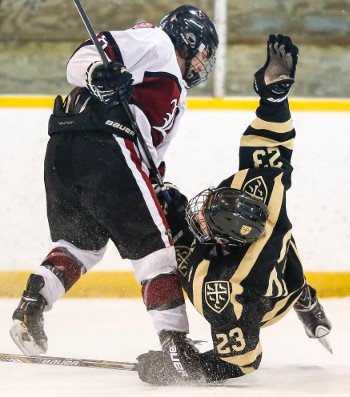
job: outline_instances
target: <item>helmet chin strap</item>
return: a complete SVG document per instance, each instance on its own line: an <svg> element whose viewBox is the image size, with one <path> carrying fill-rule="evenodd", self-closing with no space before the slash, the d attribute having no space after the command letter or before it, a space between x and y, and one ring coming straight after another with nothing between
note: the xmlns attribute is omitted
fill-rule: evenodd
<svg viewBox="0 0 350 397"><path fill-rule="evenodd" d="M188 87L192 87L193 86L189 84L187 80L190 78L193 80L195 79L193 78L197 75L199 76L198 72L193 72L193 70L191 74L189 74L190 72L191 64L194 57L190 58L192 59L186 59L185 62L185 66L184 79L188 86Z"/></svg>
<svg viewBox="0 0 350 397"><path fill-rule="evenodd" d="M191 76L188 75L190 70L193 57L187 56L185 59L185 64L184 79L187 80L185 79Z"/></svg>

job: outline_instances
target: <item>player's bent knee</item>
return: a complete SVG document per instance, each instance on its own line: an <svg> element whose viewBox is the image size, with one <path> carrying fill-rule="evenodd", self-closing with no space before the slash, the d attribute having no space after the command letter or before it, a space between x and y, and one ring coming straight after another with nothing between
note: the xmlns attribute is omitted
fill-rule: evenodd
<svg viewBox="0 0 350 397"><path fill-rule="evenodd" d="M167 310L175 308L184 304L184 297L181 285L180 278L177 274L162 274L152 279L142 282L142 295L147 311L154 310Z"/></svg>

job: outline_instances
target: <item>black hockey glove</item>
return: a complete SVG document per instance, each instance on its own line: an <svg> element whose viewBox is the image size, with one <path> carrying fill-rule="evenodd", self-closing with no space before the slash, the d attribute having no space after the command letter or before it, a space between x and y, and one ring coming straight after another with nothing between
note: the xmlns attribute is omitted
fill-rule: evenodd
<svg viewBox="0 0 350 397"><path fill-rule="evenodd" d="M90 64L86 73L86 85L90 92L102 102L106 104L116 105L124 101L129 99L134 91L132 75L127 70L124 65L116 62L110 63L106 69L101 60Z"/></svg>
<svg viewBox="0 0 350 397"><path fill-rule="evenodd" d="M254 85L254 89L261 98L263 102L272 105L277 105L286 99L290 89L295 80L294 80L297 62L298 60L298 48L292 42L290 37L279 34L278 36L271 34L268 39L267 44L267 59L265 65L255 73Z"/></svg>
<svg viewBox="0 0 350 397"><path fill-rule="evenodd" d="M172 231L172 225L174 225L185 220L185 209L187 205L188 201L187 197L180 192L176 186L169 182L165 182L164 186L170 197L170 202L166 202L163 191L160 189L159 185L155 185L154 188L165 215Z"/></svg>
<svg viewBox="0 0 350 397"><path fill-rule="evenodd" d="M173 331L162 331L160 337L163 351L150 351L137 357L138 362L137 366L139 377L144 382L160 386L197 384L201 385L206 383L206 379L200 363L199 357L200 353L189 343L184 333Z"/></svg>

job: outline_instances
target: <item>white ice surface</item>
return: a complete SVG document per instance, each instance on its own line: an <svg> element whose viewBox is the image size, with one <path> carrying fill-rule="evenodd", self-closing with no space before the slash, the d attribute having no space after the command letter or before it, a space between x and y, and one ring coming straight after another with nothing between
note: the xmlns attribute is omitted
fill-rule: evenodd
<svg viewBox="0 0 350 397"><path fill-rule="evenodd" d="M139 380L136 372L102 369L63 367L54 367L43 365L8 363L0 362L0 397L116 397L132 396L203 397L209 396L226 397L339 397L350 396L349 332L350 328L350 298L321 300L323 305L333 324L331 335L334 354L329 354L318 341L307 338L301 324L293 311L278 323L262 330L261 338L263 349L263 359L260 368L254 373L241 378L233 379L224 384L208 387L154 387L143 383ZM149 318L140 299L62 299L57 302L52 310L45 314L46 330L49 340L49 347L47 355L71 358L102 359L134 362L137 355L150 349L159 349L158 341ZM8 331L11 323L11 315L18 302L18 299L0 299L0 352L21 354L10 338ZM209 327L198 313L188 303L188 310L191 327L190 337L210 341ZM209 342L201 345L200 350L207 350L212 346Z"/></svg>

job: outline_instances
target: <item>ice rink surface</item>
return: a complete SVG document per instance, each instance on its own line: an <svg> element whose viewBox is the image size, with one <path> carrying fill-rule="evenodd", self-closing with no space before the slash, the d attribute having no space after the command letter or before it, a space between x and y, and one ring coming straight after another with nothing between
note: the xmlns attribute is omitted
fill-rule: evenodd
<svg viewBox="0 0 350 397"><path fill-rule="evenodd" d="M6 363L0 362L0 397L81 397L168 396L195 397L199 396L238 397L339 397L350 396L350 352L349 341L350 319L350 298L341 298L322 299L322 303L333 325L331 337L334 354L329 354L320 343L307 337L295 313L291 312L277 324L262 330L261 337L263 352L263 359L260 368L254 373L244 377L230 380L223 384L204 387L153 387L140 381L136 372L105 369L53 367L45 365ZM150 349L159 349L159 344L149 317L140 299L62 299L57 302L52 310L45 314L46 330L49 340L49 347L47 355L71 358L100 359L135 362L137 355ZM0 299L0 330L1 352L21 354L10 338L8 331L11 324L11 315L17 304L18 299ZM206 321L187 303L190 322L190 338L208 341L200 346L200 351L211 349L209 328Z"/></svg>

